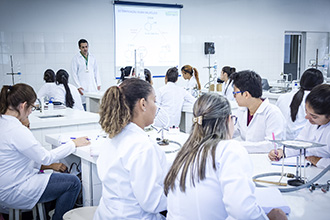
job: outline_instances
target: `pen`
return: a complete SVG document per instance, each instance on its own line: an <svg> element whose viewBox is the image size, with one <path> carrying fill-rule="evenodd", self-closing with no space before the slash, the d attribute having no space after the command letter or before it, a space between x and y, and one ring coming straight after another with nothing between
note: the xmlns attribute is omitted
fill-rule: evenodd
<svg viewBox="0 0 330 220"><path fill-rule="evenodd" d="M276 144L274 141L274 151L275 155L278 155L277 148L276 149ZM275 142L275 136L273 131L272 133L272 137ZM277 158L277 160L278 160L278 159Z"/></svg>
<svg viewBox="0 0 330 220"><path fill-rule="evenodd" d="M70 139L74 140L75 139L77 138L75 137L70 137ZM89 138L87 138L87 140L92 140Z"/></svg>

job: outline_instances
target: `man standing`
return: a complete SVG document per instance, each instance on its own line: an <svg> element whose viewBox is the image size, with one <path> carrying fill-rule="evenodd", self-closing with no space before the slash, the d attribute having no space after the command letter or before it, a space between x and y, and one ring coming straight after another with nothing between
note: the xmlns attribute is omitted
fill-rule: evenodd
<svg viewBox="0 0 330 220"><path fill-rule="evenodd" d="M81 39L78 44L80 51L72 60L72 78L77 87L79 92L82 96L82 102L85 108L86 104L85 97L83 96L85 92L95 92L101 89L101 82L95 57L87 51L89 46L87 40Z"/></svg>

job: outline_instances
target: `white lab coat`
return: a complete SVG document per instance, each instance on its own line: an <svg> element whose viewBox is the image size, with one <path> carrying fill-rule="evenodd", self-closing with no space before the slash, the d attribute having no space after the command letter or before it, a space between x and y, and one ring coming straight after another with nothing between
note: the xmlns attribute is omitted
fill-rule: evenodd
<svg viewBox="0 0 330 220"><path fill-rule="evenodd" d="M101 152L97 161L97 168L98 174L102 183L102 196L98 207L94 216L94 220L105 219L147 219L154 220L163 218L158 213L166 209L166 198L163 192L163 183L167 170L165 154L158 146L156 142L152 142L149 138L146 132L135 124L131 122L116 136L106 142L105 146Z"/></svg>
<svg viewBox="0 0 330 220"><path fill-rule="evenodd" d="M229 81L223 83L222 90L223 96L224 96L230 101L236 100L235 99L233 94L234 90L233 85L233 80L231 83L230 80L227 80Z"/></svg>
<svg viewBox="0 0 330 220"><path fill-rule="evenodd" d="M1 115L0 120L0 187L0 206L21 209L30 209L34 207L42 195L48 183L51 174L38 174L41 165L48 165L57 161L67 156L75 151L75 144L71 141L51 151L46 150L35 138L29 129L21 124L21 123L16 117L5 115Z"/></svg>
<svg viewBox="0 0 330 220"><path fill-rule="evenodd" d="M180 123L181 116L181 112L184 104L189 104L193 105L196 100L192 95L181 87L172 82L168 82L166 85L158 89L156 95L156 100L157 104L160 109L157 113L155 118L154 125L158 127L171 127L173 126L178 127Z"/></svg>
<svg viewBox="0 0 330 220"><path fill-rule="evenodd" d="M264 153L268 153L275 146L268 140L272 140L272 132L274 132L275 138L277 140L281 140L285 138L285 120L281 112L278 107L270 103L268 99L265 99L259 107L253 117L248 127L247 124L247 118L248 110L246 107L242 107L237 110L237 114L238 120L235 129L234 137L240 136L243 141L242 144L247 149L249 153L260 152Z"/></svg>
<svg viewBox="0 0 330 220"><path fill-rule="evenodd" d="M91 54L89 52L88 57L88 66L86 69L86 65L85 58L81 55L80 51L72 60L72 65L71 63L72 71L71 73L72 79L77 88L81 88L81 87L85 90L82 92L97 92L97 86L101 86L101 79L99 73L98 68L95 57ZM82 103L86 103L84 95L82 98Z"/></svg>
<svg viewBox="0 0 330 220"><path fill-rule="evenodd" d="M276 103L276 106L278 106L282 113L286 121L286 139L290 140L294 140L298 135L299 133L306 124L308 120L306 119L305 118L305 102L307 95L311 92L309 91L305 91L304 94L302 101L298 109L298 112L296 116L296 120L293 122L291 118L291 114L290 105L292 101L294 94L295 96L296 91L294 91L289 93L280 95Z"/></svg>
<svg viewBox="0 0 330 220"><path fill-rule="evenodd" d="M262 208L256 203L256 199L254 195L255 185L252 181L253 166L246 150L242 147L240 143L234 140L220 141L216 149L215 158L216 170L213 169L211 156L210 154L206 164L206 179L199 181L195 179L195 186L193 186L190 176L191 170L190 166L187 172L186 183L186 192L182 192L179 187L179 178L176 179L174 190L170 190L168 196L168 207L167 220L178 220L231 219L268 219ZM181 177L181 170L177 176ZM195 178L197 176L195 171Z"/></svg>
<svg viewBox="0 0 330 220"><path fill-rule="evenodd" d="M187 82L185 87L184 87L193 97L197 98L198 96L198 87L196 79L194 75L189 79L185 81L187 81Z"/></svg>
<svg viewBox="0 0 330 220"><path fill-rule="evenodd" d="M47 83L42 86L37 95L39 99L42 99L42 97L48 97L49 100L52 96L54 99L54 101L58 101L64 104L66 104L65 98L66 94L66 92L65 88L63 84L56 85L55 83ZM79 92L75 86L69 83L68 85L70 89L74 102L73 109L84 110L82 104Z"/></svg>
<svg viewBox="0 0 330 220"><path fill-rule="evenodd" d="M312 125L312 124L308 122L304 128L302 129L297 138L297 140L301 140L314 142L317 143L323 144L327 145L323 147L313 148L307 149L306 154L306 156L312 156L323 157L318 161L319 162L315 165L320 168L324 168L330 165L330 122L324 125L321 125L318 129L318 125ZM296 156L299 155L299 151L288 148L287 149L286 147L285 152L286 157Z"/></svg>
<svg viewBox="0 0 330 220"><path fill-rule="evenodd" d="M37 94L37 96L39 99L44 98L47 100L48 100L52 97L54 96L48 96L49 91L53 91L56 86L56 83L52 82L51 83L47 83L43 84L41 88L39 90ZM41 101L43 101L42 99Z"/></svg>

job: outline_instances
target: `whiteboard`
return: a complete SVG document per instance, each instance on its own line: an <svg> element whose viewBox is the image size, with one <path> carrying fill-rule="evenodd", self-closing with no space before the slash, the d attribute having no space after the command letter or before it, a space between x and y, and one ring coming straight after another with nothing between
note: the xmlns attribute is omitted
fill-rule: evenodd
<svg viewBox="0 0 330 220"><path fill-rule="evenodd" d="M115 67L116 77L120 77L120 68L127 66L142 66L151 70L153 76L157 76L164 75L169 67L179 66L180 56L180 8L173 8L139 5L128 5L114 4L115 26Z"/></svg>

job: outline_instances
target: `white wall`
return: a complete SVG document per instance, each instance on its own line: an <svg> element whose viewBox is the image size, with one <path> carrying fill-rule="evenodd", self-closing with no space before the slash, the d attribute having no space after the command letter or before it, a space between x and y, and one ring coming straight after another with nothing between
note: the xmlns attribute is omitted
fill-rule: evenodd
<svg viewBox="0 0 330 220"><path fill-rule="evenodd" d="M184 0L177 1L169 0L162 3L176 3L183 4L181 23L181 65L190 64L199 70L203 86L208 80L208 72L204 67L208 65L208 60L204 52L204 42L215 42L216 54L211 56L211 63L217 60L219 67L226 65L235 66L237 70L248 69L253 69L263 77L272 80L280 78L279 74L283 71L284 31L330 31L330 0L324 0ZM11 83L11 78L5 74L10 71L9 56L13 54L16 73L18 64L22 73L21 81L31 84L37 91L43 83L42 76L45 69L51 68L57 71L60 67L70 71L71 59L78 50L77 41L81 38L86 38L90 44L90 52L96 56L99 66L104 88L114 84L114 65L113 6L110 0L18 0L0 0L0 85ZM156 88L163 85L164 78L154 80ZM161 2L149 0L151 2ZM146 0L137 0L142 2Z"/></svg>

